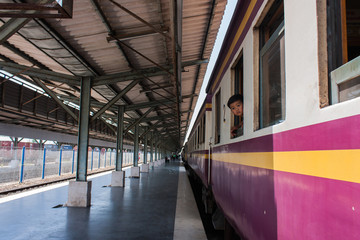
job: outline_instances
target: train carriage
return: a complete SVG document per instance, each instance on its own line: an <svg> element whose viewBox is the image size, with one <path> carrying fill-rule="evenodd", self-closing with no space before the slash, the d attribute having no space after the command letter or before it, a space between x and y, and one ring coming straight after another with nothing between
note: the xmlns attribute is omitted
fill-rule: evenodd
<svg viewBox="0 0 360 240"><path fill-rule="evenodd" d="M209 175L209 146L209 141L205 141L211 137L211 129L205 126L211 125L211 111L212 107L211 100L211 96L208 96L199 111L198 117L194 124L193 128L189 135L189 141L186 147L185 151L187 154L186 158L188 164L194 171L200 179L203 185L208 189Z"/></svg>
<svg viewBox="0 0 360 240"><path fill-rule="evenodd" d="M360 97L360 2L355 0L302 0L243 0L238 2L206 91L207 97L187 143L187 161L201 179L205 188L212 193L217 206L223 213L227 221L242 238L251 239L360 239ZM243 94L243 134L232 138L229 130L240 120L233 116L226 104L230 96L237 93ZM200 122L206 113L204 141L199 137L198 129L202 128ZM205 112L205 105L210 106Z"/></svg>

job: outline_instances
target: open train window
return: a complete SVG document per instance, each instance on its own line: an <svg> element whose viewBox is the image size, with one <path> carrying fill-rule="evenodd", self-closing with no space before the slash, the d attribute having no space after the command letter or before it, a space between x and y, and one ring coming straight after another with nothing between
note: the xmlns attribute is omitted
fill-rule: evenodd
<svg viewBox="0 0 360 240"><path fill-rule="evenodd" d="M355 98L360 96L360 12L360 0L328 0L321 4L326 4L326 25L327 29L326 32L328 60L327 63L329 80L330 92L331 93L329 97L332 104Z"/></svg>
<svg viewBox="0 0 360 240"><path fill-rule="evenodd" d="M243 56L241 52L240 56L232 68L233 83L232 86L232 95L239 94L243 95L243 76L244 72L243 61ZM243 120L244 119L240 119L240 117L233 114L233 117L231 121L231 127L234 126L239 126ZM235 138L240 136L243 135L243 131L236 131L238 132L235 136L231 136L231 138Z"/></svg>
<svg viewBox="0 0 360 240"><path fill-rule="evenodd" d="M267 127L282 122L285 118L285 51L284 28L284 12L283 1L275 1L259 27L259 72L259 127L262 128Z"/></svg>
<svg viewBox="0 0 360 240"><path fill-rule="evenodd" d="M220 138L221 114L221 97L220 92L221 94L221 89L219 89L219 90L215 96L215 144L219 143L220 142Z"/></svg>

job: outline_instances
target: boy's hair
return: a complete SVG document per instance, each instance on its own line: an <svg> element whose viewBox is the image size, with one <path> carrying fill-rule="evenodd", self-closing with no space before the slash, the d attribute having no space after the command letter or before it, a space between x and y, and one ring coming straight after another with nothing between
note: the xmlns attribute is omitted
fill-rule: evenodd
<svg viewBox="0 0 360 240"><path fill-rule="evenodd" d="M236 94L232 96L231 96L228 101L227 104L227 105L230 109L230 104L234 103L235 102L240 100L242 104L243 102L243 96L240 94Z"/></svg>

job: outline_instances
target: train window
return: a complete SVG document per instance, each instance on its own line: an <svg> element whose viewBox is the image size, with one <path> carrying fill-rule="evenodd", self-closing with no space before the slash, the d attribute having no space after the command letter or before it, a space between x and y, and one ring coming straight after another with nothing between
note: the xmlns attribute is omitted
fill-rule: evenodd
<svg viewBox="0 0 360 240"><path fill-rule="evenodd" d="M259 30L260 38L259 71L260 69L259 78L259 127L262 128L276 124L283 121L285 117L285 52L284 29L284 18L283 1L275 1L262 22Z"/></svg>
<svg viewBox="0 0 360 240"><path fill-rule="evenodd" d="M199 127L200 127L199 142L201 145L202 143L202 135L203 131L202 120L202 116L200 119Z"/></svg>
<svg viewBox="0 0 360 240"><path fill-rule="evenodd" d="M220 92L221 94L221 90L220 88L218 92L215 96L215 144L219 143L220 141L220 134L221 116L221 97Z"/></svg>
<svg viewBox="0 0 360 240"><path fill-rule="evenodd" d="M205 124L206 119L206 115L204 115L203 118L203 130L202 141L204 144L205 140L205 133L206 129L205 126L206 122Z"/></svg>
<svg viewBox="0 0 360 240"><path fill-rule="evenodd" d="M196 130L194 133L194 140L193 138L194 144L194 150L198 149L197 148L196 139Z"/></svg>
<svg viewBox="0 0 360 240"><path fill-rule="evenodd" d="M198 149L198 128L197 128L195 136L195 148Z"/></svg>
<svg viewBox="0 0 360 240"><path fill-rule="evenodd" d="M359 29L360 21L360 4L359 0L326 0L327 28L327 33L328 72L330 76L331 95L329 96L331 104L344 101L360 96L360 33Z"/></svg>
<svg viewBox="0 0 360 240"><path fill-rule="evenodd" d="M197 129L198 129L197 132L197 148L199 148L200 140L200 124Z"/></svg>
<svg viewBox="0 0 360 240"><path fill-rule="evenodd" d="M241 53L239 58L235 64L232 69L233 82L232 86L233 84L232 95L239 94L243 95L243 74L244 70L243 65L243 57L242 53ZM233 117L231 121L231 126L239 126L242 120L240 117L233 114ZM244 133L239 131L238 132L240 133L234 136L231 136L231 138L233 138L241 136Z"/></svg>

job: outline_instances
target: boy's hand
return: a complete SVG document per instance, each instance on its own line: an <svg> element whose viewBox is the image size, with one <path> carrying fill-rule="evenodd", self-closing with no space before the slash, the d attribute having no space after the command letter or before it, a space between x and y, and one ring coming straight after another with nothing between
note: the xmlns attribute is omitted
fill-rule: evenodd
<svg viewBox="0 0 360 240"><path fill-rule="evenodd" d="M236 137L237 133L237 128L238 130L239 126L234 126L232 127L231 128L231 135L232 137Z"/></svg>

